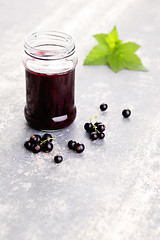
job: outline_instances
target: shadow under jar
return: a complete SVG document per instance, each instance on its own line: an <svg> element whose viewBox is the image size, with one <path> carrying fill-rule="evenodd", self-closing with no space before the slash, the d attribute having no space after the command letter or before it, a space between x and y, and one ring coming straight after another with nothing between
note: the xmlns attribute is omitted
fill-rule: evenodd
<svg viewBox="0 0 160 240"><path fill-rule="evenodd" d="M26 96L25 117L28 123L34 128L41 130L55 130L64 128L70 125L74 120L76 116L76 109L74 101L75 69L77 62L77 57L75 53L75 46L71 37L64 33L52 31L54 32L38 32L31 35L25 40L23 62L25 67L26 85Z"/></svg>

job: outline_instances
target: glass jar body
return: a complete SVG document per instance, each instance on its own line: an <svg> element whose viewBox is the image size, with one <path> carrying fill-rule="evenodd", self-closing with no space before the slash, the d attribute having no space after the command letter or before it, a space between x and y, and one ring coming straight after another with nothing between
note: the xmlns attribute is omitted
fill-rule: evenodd
<svg viewBox="0 0 160 240"><path fill-rule="evenodd" d="M61 129L70 125L74 120L76 116L75 97L75 69L77 62L77 58L75 54L75 47L71 37L65 34L56 32L50 32L48 33L36 33L29 39L32 39L30 44L26 45L23 61L25 67L26 89L26 96L25 117L28 123L33 127L37 129L44 130L54 130ZM33 45L31 49L27 49L31 44Z"/></svg>

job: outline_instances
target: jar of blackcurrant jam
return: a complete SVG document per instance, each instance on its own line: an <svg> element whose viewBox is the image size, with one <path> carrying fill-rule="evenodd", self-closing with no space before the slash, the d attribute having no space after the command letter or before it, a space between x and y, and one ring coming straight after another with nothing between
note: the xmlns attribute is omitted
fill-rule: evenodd
<svg viewBox="0 0 160 240"><path fill-rule="evenodd" d="M42 130L55 130L64 128L70 125L74 120L76 116L76 110L74 98L75 90L74 92L75 84L75 69L77 62L77 57L75 53L75 45L71 37L64 33L53 31L51 32L38 32L31 35L25 40L23 62L25 67L26 89L26 96L25 117L28 123L34 128Z"/></svg>

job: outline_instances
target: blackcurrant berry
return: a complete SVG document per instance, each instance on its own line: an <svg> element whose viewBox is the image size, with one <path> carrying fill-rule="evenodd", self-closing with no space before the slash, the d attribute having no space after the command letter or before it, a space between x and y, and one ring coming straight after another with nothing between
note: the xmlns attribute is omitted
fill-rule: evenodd
<svg viewBox="0 0 160 240"><path fill-rule="evenodd" d="M57 154L54 158L55 163L61 163L63 161L63 157L58 155Z"/></svg>
<svg viewBox="0 0 160 240"><path fill-rule="evenodd" d="M102 132L101 132L99 133L98 134L98 138L103 139L105 136L106 135Z"/></svg>
<svg viewBox="0 0 160 240"><path fill-rule="evenodd" d="M53 144L52 143L47 141L48 142L45 142L42 144L42 148L43 152L47 153L51 152L53 148Z"/></svg>
<svg viewBox="0 0 160 240"><path fill-rule="evenodd" d="M104 103L103 102L100 106L101 111L105 111L108 107L108 105Z"/></svg>
<svg viewBox="0 0 160 240"><path fill-rule="evenodd" d="M89 130L89 133L95 132L95 127L91 127L93 128Z"/></svg>
<svg viewBox="0 0 160 240"><path fill-rule="evenodd" d="M124 109L122 112L123 117L126 118L127 118L131 115L131 111L128 109Z"/></svg>
<svg viewBox="0 0 160 240"><path fill-rule="evenodd" d="M76 141L70 140L68 143L68 145L69 149L73 149L74 150L76 143Z"/></svg>
<svg viewBox="0 0 160 240"><path fill-rule="evenodd" d="M31 150L32 143L30 141L26 141L24 144L24 145L27 150Z"/></svg>
<svg viewBox="0 0 160 240"><path fill-rule="evenodd" d="M104 124L100 124L97 126L97 130L100 132L101 132L105 131L105 127L106 128Z"/></svg>
<svg viewBox="0 0 160 240"><path fill-rule="evenodd" d="M73 148L74 151L76 151L76 149L79 144L79 143L76 142L76 143Z"/></svg>
<svg viewBox="0 0 160 240"><path fill-rule="evenodd" d="M84 144L77 144L76 149L77 154L78 153L82 153L83 152L85 148Z"/></svg>
<svg viewBox="0 0 160 240"><path fill-rule="evenodd" d="M41 136L40 135L36 135L37 139L37 142L40 142L41 140Z"/></svg>
<svg viewBox="0 0 160 240"><path fill-rule="evenodd" d="M52 136L51 134L45 134L43 135L41 140L44 141L44 140L48 140L48 142L52 142L52 139L49 139L53 137Z"/></svg>
<svg viewBox="0 0 160 240"><path fill-rule="evenodd" d="M34 153L39 153L41 150L41 145L38 143L33 143L31 147L31 151Z"/></svg>
<svg viewBox="0 0 160 240"><path fill-rule="evenodd" d="M98 136L97 132L92 132L90 135L90 140L94 141L95 140L99 137Z"/></svg>
<svg viewBox="0 0 160 240"><path fill-rule="evenodd" d="M40 141L41 139L41 137L40 136L35 134L36 135L32 135L30 138L30 142L32 143L36 143Z"/></svg>
<svg viewBox="0 0 160 240"><path fill-rule="evenodd" d="M85 123L84 128L87 132L92 132L94 128L92 124L90 123Z"/></svg>
<svg viewBox="0 0 160 240"><path fill-rule="evenodd" d="M97 122L93 124L97 127L99 124L103 124L101 122Z"/></svg>

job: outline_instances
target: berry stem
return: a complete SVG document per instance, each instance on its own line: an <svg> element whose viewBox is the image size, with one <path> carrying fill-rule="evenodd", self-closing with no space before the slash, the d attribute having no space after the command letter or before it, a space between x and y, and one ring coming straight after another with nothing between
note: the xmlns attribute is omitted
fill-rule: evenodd
<svg viewBox="0 0 160 240"><path fill-rule="evenodd" d="M49 138L45 140L40 143L41 146L43 143L52 139L57 139L55 138Z"/></svg>
<svg viewBox="0 0 160 240"><path fill-rule="evenodd" d="M95 118L99 118L96 116L93 117L92 118L91 116L90 121L92 125L95 129L96 132L100 133L97 129L97 127L93 124L92 119Z"/></svg>

